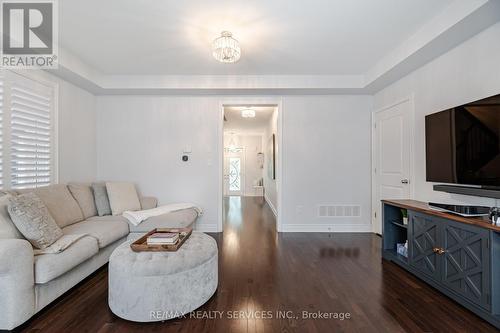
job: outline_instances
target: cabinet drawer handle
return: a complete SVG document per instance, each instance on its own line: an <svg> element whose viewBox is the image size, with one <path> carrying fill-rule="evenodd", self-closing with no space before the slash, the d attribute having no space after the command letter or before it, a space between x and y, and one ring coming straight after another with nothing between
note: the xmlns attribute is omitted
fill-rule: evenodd
<svg viewBox="0 0 500 333"><path fill-rule="evenodd" d="M434 249L433 247L433 252L438 254L441 255L445 253L446 251L442 248L435 247Z"/></svg>

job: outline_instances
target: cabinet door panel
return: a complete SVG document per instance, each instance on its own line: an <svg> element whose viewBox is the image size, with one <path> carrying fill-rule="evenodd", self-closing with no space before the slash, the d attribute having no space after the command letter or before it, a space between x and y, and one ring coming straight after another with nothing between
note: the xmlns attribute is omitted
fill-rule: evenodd
<svg viewBox="0 0 500 333"><path fill-rule="evenodd" d="M409 260L411 266L415 269L438 281L440 278L440 269L441 261L438 254L434 253L433 249L440 243L440 224L443 222L436 221L433 217L417 213L412 213L410 216L411 220L410 225L411 230L410 233L409 245L410 249Z"/></svg>
<svg viewBox="0 0 500 333"><path fill-rule="evenodd" d="M489 232L484 229L459 223L449 221L444 224L443 242L443 246L445 250L443 261L443 284L450 289L455 291L465 298L485 308L490 309L489 298L490 291L489 270L490 260L489 255L488 244Z"/></svg>

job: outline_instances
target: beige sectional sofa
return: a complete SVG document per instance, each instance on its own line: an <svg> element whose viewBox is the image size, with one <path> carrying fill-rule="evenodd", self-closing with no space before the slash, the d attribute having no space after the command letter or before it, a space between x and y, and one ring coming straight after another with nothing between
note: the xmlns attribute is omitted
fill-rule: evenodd
<svg viewBox="0 0 500 333"><path fill-rule="evenodd" d="M187 209L151 218L136 226L131 224L121 216L90 216L94 210L89 210L90 198L75 197L66 185L54 185L33 190L44 202L53 218L62 229L64 234L87 234L61 253L34 255L32 245L17 232L13 224L9 225L8 219L3 211L0 227L0 329L12 329L22 324L46 306L106 263L115 248L127 239L129 233L143 233L157 227L184 227L194 225L198 215L194 209ZM142 209L156 208L156 198L140 198Z"/></svg>

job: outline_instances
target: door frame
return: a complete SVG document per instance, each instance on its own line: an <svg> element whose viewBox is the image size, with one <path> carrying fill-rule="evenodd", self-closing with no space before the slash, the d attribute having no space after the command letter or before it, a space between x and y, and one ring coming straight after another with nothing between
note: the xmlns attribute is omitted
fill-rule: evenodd
<svg viewBox="0 0 500 333"><path fill-rule="evenodd" d="M391 104L384 106L372 112L371 119L371 174L372 178L371 187L372 198L371 207L371 218L372 232L376 233L375 226L375 208L379 203L380 200L377 195L378 181L378 176L375 171L377 166L377 161L376 128L376 115L381 112L385 111L407 102L409 103L409 124L408 124L410 135L409 143L410 149L409 155L411 159L409 163L409 173L408 177L409 181L409 191L410 199L413 199L415 196L414 192L415 188L414 166L415 160L415 116L414 95L413 93L408 96ZM377 217L381 220L382 216Z"/></svg>
<svg viewBox="0 0 500 333"><path fill-rule="evenodd" d="M282 232L282 226L283 188L283 141L283 103L281 97L229 97L219 100L219 118L217 131L218 137L218 171L219 175L218 198L218 215L217 232L223 232L223 209L224 191L223 187L224 139L224 108L230 106L272 106L277 107L278 116L277 123L278 150L277 159L278 160L276 174L277 196L277 204L276 229L278 232Z"/></svg>

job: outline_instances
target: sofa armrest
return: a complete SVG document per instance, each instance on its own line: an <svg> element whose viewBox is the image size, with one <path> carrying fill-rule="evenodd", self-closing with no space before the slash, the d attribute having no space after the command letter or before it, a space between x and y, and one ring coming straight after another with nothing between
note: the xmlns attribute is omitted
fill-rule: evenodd
<svg viewBox="0 0 500 333"><path fill-rule="evenodd" d="M157 207L157 202L158 204L157 198L153 197L141 197L140 200L141 207L143 210L155 208Z"/></svg>
<svg viewBox="0 0 500 333"><path fill-rule="evenodd" d="M20 325L30 318L35 312L34 270L34 257L32 245L27 240L19 239L0 239L0 329L6 330L10 330Z"/></svg>

